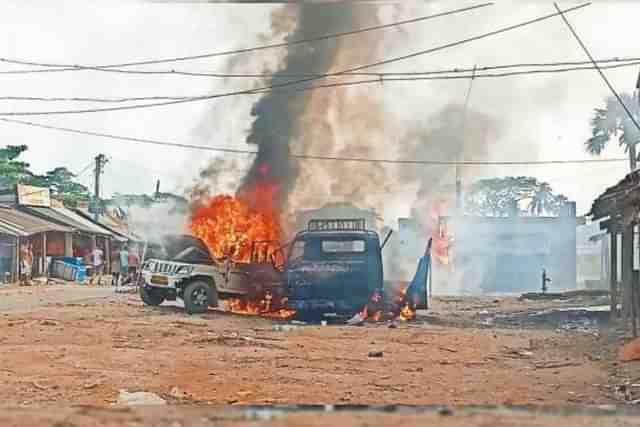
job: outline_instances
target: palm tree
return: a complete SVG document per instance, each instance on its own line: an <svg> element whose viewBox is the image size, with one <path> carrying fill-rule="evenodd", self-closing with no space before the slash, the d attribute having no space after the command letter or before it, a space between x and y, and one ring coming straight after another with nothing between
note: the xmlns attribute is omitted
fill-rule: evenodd
<svg viewBox="0 0 640 427"><path fill-rule="evenodd" d="M629 154L630 168L633 172L636 168L637 157L636 145L640 140L640 132L618 101L613 95L606 99L606 108L596 108L594 114L590 122L592 129L592 137L585 142L586 151L591 154L600 155L605 148L611 137L616 136L620 146L624 146L625 152ZM619 96L637 121L640 122L640 111L637 94L631 95L623 93Z"/></svg>

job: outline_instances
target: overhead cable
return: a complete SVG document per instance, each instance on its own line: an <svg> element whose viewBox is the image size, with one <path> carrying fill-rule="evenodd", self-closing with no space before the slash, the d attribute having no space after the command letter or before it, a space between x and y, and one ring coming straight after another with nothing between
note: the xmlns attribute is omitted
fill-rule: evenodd
<svg viewBox="0 0 640 427"><path fill-rule="evenodd" d="M78 71L85 70L107 70L113 68L117 68L164 63L187 61L207 58L227 56L277 48L290 47L295 45L312 43L368 32L410 24L469 11L493 5L492 1L480 4L434 14L390 23L337 33L322 35L317 37L240 49L231 50L187 56L159 59L154 59L114 64L92 66L88 66L69 64L42 64L33 62L16 60L14 59L0 58L0 62L12 63L16 64L52 67L60 67L56 69L42 70L44 72Z"/></svg>
<svg viewBox="0 0 640 427"><path fill-rule="evenodd" d="M556 2L554 2L554 6L562 19L571 32L602 78L605 83L613 94L637 129L640 132L640 125L628 107L623 101L606 76L598 65L586 46L582 41Z"/></svg>
<svg viewBox="0 0 640 427"><path fill-rule="evenodd" d="M359 157L325 156L316 155L290 154L289 157L302 160L336 161L366 163L400 164L415 165L444 165L495 166L549 165L566 164L582 164L624 162L629 160L625 158L596 159L558 160L524 161L446 161L430 160L369 158ZM160 146L216 152L252 155L256 155L258 151L220 147L214 147L201 145L181 143L144 138L130 137L98 132L89 131L12 119L0 118L2 122L11 123L57 131L103 138L115 141L139 143Z"/></svg>
<svg viewBox="0 0 640 427"><path fill-rule="evenodd" d="M353 67L333 73L328 73L318 77L312 77L274 84L259 88L248 90L244 90L193 97L185 99L142 104L100 108L65 110L39 111L0 112L0 116L26 116L79 114L140 109L166 106L214 99L238 95L251 94L256 92L318 80L328 76L338 76L346 73L388 64L443 50L492 36L555 17L559 13L553 13L496 30L424 50L363 65ZM589 2L563 10L567 13L589 6Z"/></svg>
<svg viewBox="0 0 640 427"><path fill-rule="evenodd" d="M292 78L322 76L322 73L315 72L301 73L237 73L207 72L176 70L135 70L104 68L98 68L85 65L78 65L79 69L116 73L148 75L166 75L200 77L226 78ZM366 71L342 73L342 76L406 76L440 74L461 73L473 72L473 68L457 68L446 70L409 71L387 72L364 72ZM520 63L477 67L477 72L513 68L521 68L567 66L575 66L591 64L591 61L563 61L561 62L539 63ZM0 70L0 75L24 74L48 72L61 70L55 68L51 69L32 69L10 70ZM599 59L595 61L604 64L613 62L618 63L633 61L640 61L640 57L616 57L607 59ZM28 63L43 67L63 67L63 65L31 62ZM22 64L26 61L0 59L2 62Z"/></svg>
<svg viewBox="0 0 640 427"><path fill-rule="evenodd" d="M499 73L483 73L479 74L422 76L375 78L363 80L344 81L324 84L307 86L299 88L289 88L273 90L259 90L255 92L245 93L245 95L254 95L266 93L284 94L308 91L323 88L331 88L347 86L355 86L363 84L376 84L394 82L406 82L426 80L459 80L483 78L495 78L531 75L549 74L576 71L593 70L593 65L583 67L562 68L547 70L543 69L539 70L514 71ZM26 101L49 102L85 102L108 103L122 103L140 101L165 100L185 100L194 98L194 96L160 96L138 97L114 97L110 98L104 97L44 97L22 96L1 96L0 101ZM612 69L640 65L640 60L634 62L601 66L602 69Z"/></svg>

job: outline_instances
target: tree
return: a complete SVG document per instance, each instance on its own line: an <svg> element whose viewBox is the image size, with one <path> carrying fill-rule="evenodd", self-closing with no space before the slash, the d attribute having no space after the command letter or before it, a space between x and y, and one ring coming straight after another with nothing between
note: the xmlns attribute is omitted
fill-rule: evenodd
<svg viewBox="0 0 640 427"><path fill-rule="evenodd" d="M585 148L588 153L595 155L600 155L604 150L612 137L617 137L619 145L624 147L625 152L628 153L631 171L635 170L638 157L637 152L636 145L640 140L640 132L622 106L614 96L611 96L606 99L606 104L605 108L596 108L593 116L590 122L592 129L592 135L585 143ZM638 102L638 96L623 93L619 96L637 121L640 122L640 108Z"/></svg>
<svg viewBox="0 0 640 427"><path fill-rule="evenodd" d="M50 188L52 196L60 200L67 206L72 207L76 207L79 201L85 201L90 199L89 190L84 186L74 181L75 175L65 167L57 167L43 175L37 175L31 172L29 163L18 160L21 155L28 150L28 145L9 145L4 148L0 149L0 188L12 188L17 184L23 184Z"/></svg>
<svg viewBox="0 0 640 427"><path fill-rule="evenodd" d="M77 207L79 201L89 201L91 197L87 187L74 181L76 176L65 167L57 167L52 170L47 172L44 176L38 176L37 179L41 181L41 186L49 187L53 197L63 202L64 205L70 207Z"/></svg>
<svg viewBox="0 0 640 427"><path fill-rule="evenodd" d="M9 145L4 148L0 149L0 188L10 188L21 182L32 179L33 175L29 170L29 164L25 162L17 160L20 155L26 151L28 147L25 145L14 146L16 145Z"/></svg>
<svg viewBox="0 0 640 427"><path fill-rule="evenodd" d="M472 215L501 217L511 215L514 208L519 215L542 216L555 216L559 214L561 208L568 200L565 196L553 193L551 186L544 182L539 182L535 177L514 177L494 178L475 181L465 195L465 212ZM524 204L525 209L521 209Z"/></svg>

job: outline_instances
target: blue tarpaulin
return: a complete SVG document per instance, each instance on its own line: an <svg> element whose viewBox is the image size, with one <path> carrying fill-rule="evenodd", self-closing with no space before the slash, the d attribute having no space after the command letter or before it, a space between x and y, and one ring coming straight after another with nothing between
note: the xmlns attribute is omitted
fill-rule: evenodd
<svg viewBox="0 0 640 427"><path fill-rule="evenodd" d="M427 287L429 276L429 272L431 264L431 256L429 248L419 261L417 269L412 280L407 290L408 301L412 302L414 306L428 308Z"/></svg>

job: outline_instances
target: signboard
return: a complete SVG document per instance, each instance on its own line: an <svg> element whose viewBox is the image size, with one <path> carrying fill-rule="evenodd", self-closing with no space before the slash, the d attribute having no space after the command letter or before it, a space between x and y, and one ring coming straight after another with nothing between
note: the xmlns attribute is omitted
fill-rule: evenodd
<svg viewBox="0 0 640 427"><path fill-rule="evenodd" d="M311 219L308 224L308 231L365 231L365 219Z"/></svg>
<svg viewBox="0 0 640 427"><path fill-rule="evenodd" d="M26 206L47 207L51 206L50 192L49 188L36 187L32 186L17 184L18 204Z"/></svg>

